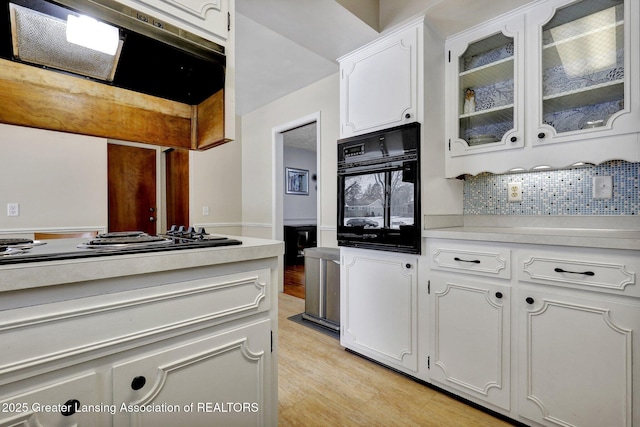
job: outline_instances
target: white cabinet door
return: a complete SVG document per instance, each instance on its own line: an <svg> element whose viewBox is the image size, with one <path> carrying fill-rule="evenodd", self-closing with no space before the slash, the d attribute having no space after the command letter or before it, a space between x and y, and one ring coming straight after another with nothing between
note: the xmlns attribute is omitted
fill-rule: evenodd
<svg viewBox="0 0 640 427"><path fill-rule="evenodd" d="M421 61L422 55L423 20L409 25L347 56L340 58L340 134L341 138L362 134L419 120L418 95L421 89L418 76L422 69Z"/></svg>
<svg viewBox="0 0 640 427"><path fill-rule="evenodd" d="M269 424L271 419L271 403L276 397L271 395L271 354L270 350L271 334L270 320L263 320L251 324L167 348L120 363L113 367L113 402L119 409L124 405L126 410L118 412L114 418L114 425L123 426L197 426L208 427L214 425L252 426ZM141 407L158 409L144 412L136 409Z"/></svg>
<svg viewBox="0 0 640 427"><path fill-rule="evenodd" d="M640 385L638 379L640 371L637 361L640 348L640 306L581 297L569 293L559 294L526 287L520 287L517 304L518 317L519 355L519 414L527 418L547 426L577 426L588 427L640 425Z"/></svg>
<svg viewBox="0 0 640 427"><path fill-rule="evenodd" d="M100 393L100 386L102 382L95 372L87 372L71 377L64 377L52 383L38 383L37 378L29 381L38 385L21 393L12 393L11 397L6 399L0 398L0 426L20 426L29 427L52 426L60 427L91 426L105 425L110 422L109 415L114 412L108 402Z"/></svg>
<svg viewBox="0 0 640 427"><path fill-rule="evenodd" d="M529 134L533 145L542 146L558 142L582 141L591 138L601 138L640 132L640 112L639 33L640 3L632 0L613 0L606 2L595 0L555 0L545 2L528 13L527 20L532 23L529 33L528 47L531 51L529 68L539 83L530 85L531 95L528 109L532 119ZM600 145L607 143L607 151L618 151L615 141L600 141ZM616 158L609 153L607 159Z"/></svg>
<svg viewBox="0 0 640 427"><path fill-rule="evenodd" d="M453 157L485 152L524 147L524 16L517 16L506 20L496 22L448 41L446 47L448 59L446 66L447 110L447 132L449 155Z"/></svg>
<svg viewBox="0 0 640 427"><path fill-rule="evenodd" d="M341 345L384 364L415 376L417 371L417 257L400 255L379 251L372 251L341 248Z"/></svg>
<svg viewBox="0 0 640 427"><path fill-rule="evenodd" d="M470 279L449 273L433 272L430 277L432 299L431 312L432 344L432 355L430 359L430 374L433 381L458 390L468 395L509 411L510 402L510 287L485 279Z"/></svg>

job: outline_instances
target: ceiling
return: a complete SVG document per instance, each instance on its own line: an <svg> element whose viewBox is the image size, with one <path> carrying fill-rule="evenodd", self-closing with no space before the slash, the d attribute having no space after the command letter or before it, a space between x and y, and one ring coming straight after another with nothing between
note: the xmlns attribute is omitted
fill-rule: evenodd
<svg viewBox="0 0 640 427"><path fill-rule="evenodd" d="M311 151L317 151L317 122L313 122L284 132L283 133L283 143L284 147L296 148Z"/></svg>
<svg viewBox="0 0 640 427"><path fill-rule="evenodd" d="M426 15L428 22L444 37L457 33L531 1L527 0L236 0L236 114L243 115L332 74L338 72L337 58L354 50L373 40L414 16Z"/></svg>

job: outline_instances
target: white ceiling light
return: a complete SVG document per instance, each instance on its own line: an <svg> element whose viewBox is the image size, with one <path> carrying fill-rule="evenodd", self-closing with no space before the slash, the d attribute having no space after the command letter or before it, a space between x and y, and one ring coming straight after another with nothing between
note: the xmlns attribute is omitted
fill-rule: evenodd
<svg viewBox="0 0 640 427"><path fill-rule="evenodd" d="M82 46L110 55L115 55L118 49L119 39L119 30L115 27L98 21L90 17L82 15L76 16L70 14L67 18L66 34L66 38L68 42Z"/></svg>

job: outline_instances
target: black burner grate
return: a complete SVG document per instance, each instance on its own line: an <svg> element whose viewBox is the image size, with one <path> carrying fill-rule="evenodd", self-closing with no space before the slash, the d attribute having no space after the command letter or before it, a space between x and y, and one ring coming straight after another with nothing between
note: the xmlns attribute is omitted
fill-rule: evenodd
<svg viewBox="0 0 640 427"><path fill-rule="evenodd" d="M33 243L33 240L22 238L3 238L1 239L0 240L0 246L5 246L20 245L29 244Z"/></svg>
<svg viewBox="0 0 640 427"><path fill-rule="evenodd" d="M126 244L141 244L158 242L167 241L167 239L158 236L142 235L137 236L111 237L107 237L90 240L87 244L90 245L103 245Z"/></svg>

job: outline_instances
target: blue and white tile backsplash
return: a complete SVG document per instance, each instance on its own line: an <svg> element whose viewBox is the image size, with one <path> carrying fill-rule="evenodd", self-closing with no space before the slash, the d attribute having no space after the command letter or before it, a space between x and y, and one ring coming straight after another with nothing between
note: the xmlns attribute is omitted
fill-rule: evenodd
<svg viewBox="0 0 640 427"><path fill-rule="evenodd" d="M612 161L595 166L589 166L560 170L507 174L503 175L483 174L467 177L464 183L464 215L640 215L640 163L633 163L622 161ZM613 176L613 199L593 199L593 176ZM507 202L507 187L509 182L522 182L523 194L523 202Z"/></svg>

